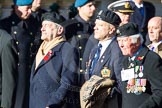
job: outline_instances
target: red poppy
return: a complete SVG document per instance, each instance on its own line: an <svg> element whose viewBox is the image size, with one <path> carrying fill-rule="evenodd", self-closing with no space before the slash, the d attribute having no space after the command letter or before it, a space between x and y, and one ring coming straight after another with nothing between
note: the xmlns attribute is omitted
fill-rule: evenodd
<svg viewBox="0 0 162 108"><path fill-rule="evenodd" d="M52 50L50 50L44 58L45 61L47 61L50 57L52 54Z"/></svg>

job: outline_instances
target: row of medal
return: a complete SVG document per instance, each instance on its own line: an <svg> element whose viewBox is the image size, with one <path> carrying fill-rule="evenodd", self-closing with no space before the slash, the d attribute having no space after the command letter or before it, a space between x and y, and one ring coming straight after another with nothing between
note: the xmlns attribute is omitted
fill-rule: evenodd
<svg viewBox="0 0 162 108"><path fill-rule="evenodd" d="M146 79L138 79L132 78L134 79L129 80L127 84L127 88L125 89L127 89L127 93L135 93L137 95L141 94L141 93L146 91Z"/></svg>
<svg viewBox="0 0 162 108"><path fill-rule="evenodd" d="M135 93L137 95L141 94L141 93L146 91L146 79L141 78L143 77L143 70L144 70L143 66L135 66L134 69L135 74L135 78L128 80L127 85L127 93Z"/></svg>

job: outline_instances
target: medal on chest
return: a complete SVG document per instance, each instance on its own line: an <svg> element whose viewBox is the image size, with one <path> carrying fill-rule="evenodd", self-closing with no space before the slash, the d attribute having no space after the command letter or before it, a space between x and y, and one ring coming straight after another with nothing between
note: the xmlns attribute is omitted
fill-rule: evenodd
<svg viewBox="0 0 162 108"><path fill-rule="evenodd" d="M134 69L134 78L128 80L126 89L127 91L127 93L133 93L137 95L140 95L141 93L146 91L146 81L148 81L144 78L143 77L143 70L144 70L143 66L135 66Z"/></svg>
<svg viewBox="0 0 162 108"><path fill-rule="evenodd" d="M127 77L127 88L126 86L127 93L133 93L137 95L139 95L146 91L146 83L147 81L145 77L144 79L144 72L143 74L144 70L144 67L141 63L140 65L140 61L142 61L144 57L145 56L140 57L137 57L134 62L135 63L129 63L131 64L127 67L131 69L126 69L128 70L132 70L130 71L132 72L128 71L133 74L131 76L133 77L129 77L129 80Z"/></svg>

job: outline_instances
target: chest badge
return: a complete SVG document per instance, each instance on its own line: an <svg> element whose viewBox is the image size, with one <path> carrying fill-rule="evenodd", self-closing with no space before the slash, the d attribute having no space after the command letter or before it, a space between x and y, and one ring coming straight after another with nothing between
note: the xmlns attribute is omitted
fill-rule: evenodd
<svg viewBox="0 0 162 108"><path fill-rule="evenodd" d="M101 74L103 78L111 77L110 76L111 70L106 67L105 67L101 70Z"/></svg>

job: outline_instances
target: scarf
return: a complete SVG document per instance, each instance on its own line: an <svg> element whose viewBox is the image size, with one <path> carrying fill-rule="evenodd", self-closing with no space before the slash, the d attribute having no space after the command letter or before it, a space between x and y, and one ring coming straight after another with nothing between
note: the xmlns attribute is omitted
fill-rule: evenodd
<svg viewBox="0 0 162 108"><path fill-rule="evenodd" d="M56 46L61 42L65 41L65 40L62 36L58 36L60 37L57 37L50 41L49 42L45 41L42 42L41 46L40 46L36 56L36 61L35 70L36 70L38 66L43 59L50 50Z"/></svg>

